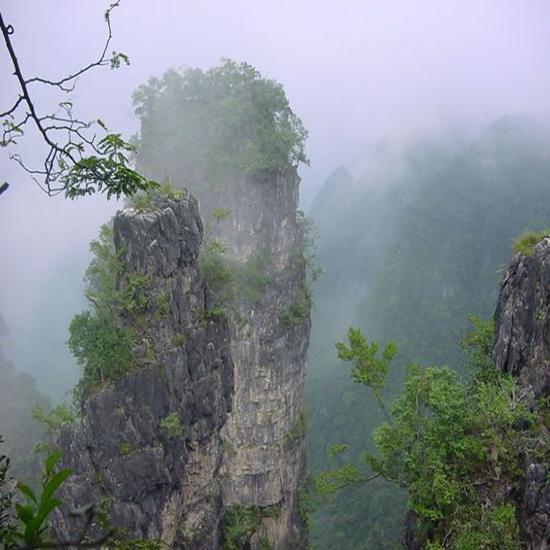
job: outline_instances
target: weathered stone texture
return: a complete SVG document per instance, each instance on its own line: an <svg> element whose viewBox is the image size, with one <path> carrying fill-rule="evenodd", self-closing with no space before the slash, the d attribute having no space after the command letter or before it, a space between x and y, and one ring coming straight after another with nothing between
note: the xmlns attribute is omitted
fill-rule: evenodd
<svg viewBox="0 0 550 550"><path fill-rule="evenodd" d="M305 435L293 432L303 413L303 394L310 327L309 311L303 320L288 329L281 322L281 315L289 306L307 300L305 265L300 251L301 229L297 216L299 176L293 167L261 180L245 178L228 182L214 193L196 191L200 199L202 218L208 223L213 209L223 207L231 211L229 218L215 227L213 235L225 244L232 261L243 263L253 254L268 249L273 261L273 276L259 303L252 304L241 300L231 326L231 354L235 367L235 392L232 411L222 431L222 437L230 444L231 452L225 453L222 470L224 478L224 506L235 504L277 507L280 516L264 519L260 535L266 537L274 549L295 547L302 544L297 507L297 495L305 467Z"/></svg>
<svg viewBox="0 0 550 550"><path fill-rule="evenodd" d="M535 247L532 256L517 254L512 261L504 277L500 290L495 316L496 341L494 351L494 357L497 368L519 377L523 386L537 396L550 393L550 239L545 239Z"/></svg>
<svg viewBox="0 0 550 550"><path fill-rule="evenodd" d="M534 405L535 399L543 399L550 394L550 239L545 238L535 248L531 256L516 253L502 281L495 314L495 330L496 336L493 355L497 368L510 373L518 378L527 397ZM522 534L527 546L532 550L550 548L550 483L548 479L550 433L544 422L535 433L529 432L525 437L525 460L520 493L517 498L517 506Z"/></svg>
<svg viewBox="0 0 550 550"><path fill-rule="evenodd" d="M223 183L219 190L197 191L209 237L223 241L232 265L244 264L253 254L267 251L271 258L270 281L253 301L240 294L227 316L208 313L214 296L204 285L198 265L198 254L204 233L196 202L188 193L184 200L164 200L153 211L142 213L129 209L117 213L114 222L115 245L124 263L121 285L133 275L147 276L147 311L121 319L136 332L136 371L106 387L86 401L82 426L64 428L58 440L65 453L64 465L75 471L60 496L72 508L90 502L104 502L115 525L124 527L130 537L161 539L174 548L217 549L223 534L223 512L233 504L276 510L264 519L249 544L257 549L267 539L274 549L295 548L304 544L296 501L305 466L305 441L301 426L306 358L310 327L306 267L300 248L302 230L297 215L299 177L294 167L262 179L244 178ZM174 412L183 426L183 437L169 437L160 422ZM74 530L65 508L55 517L54 532L66 538ZM308 305L296 323L282 323L282 314L296 303ZM232 212L227 221L213 224L212 209L224 207Z"/></svg>
<svg viewBox="0 0 550 550"><path fill-rule="evenodd" d="M132 210L119 211L114 222L116 248L121 251L127 273L147 275L150 284L146 290L149 306L139 319L127 319L137 333L137 369L127 376L103 388L85 403L82 425L63 429L58 442L65 452L64 465L76 472L63 487L61 498L73 508L91 502L101 503L110 514L113 525L125 528L130 537L155 539L160 538L175 548L216 549L218 545L223 512L219 476L221 457L220 430L230 409L233 384L233 367L230 355L228 325L222 319L206 320L204 304L205 289L197 265L197 257L202 238L202 227L196 202L190 197L182 201L168 201L153 212L140 214ZM170 414L177 414L183 430L182 437L172 437L160 424ZM67 537L74 528L64 509L56 517L54 528L57 535ZM159 315L156 298L160 295L166 296L168 308Z"/></svg>

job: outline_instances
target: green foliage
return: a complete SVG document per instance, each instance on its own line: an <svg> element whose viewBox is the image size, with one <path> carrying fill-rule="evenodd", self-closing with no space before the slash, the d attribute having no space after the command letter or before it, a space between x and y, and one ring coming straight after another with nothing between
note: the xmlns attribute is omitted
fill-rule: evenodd
<svg viewBox="0 0 550 550"><path fill-rule="evenodd" d="M513 246L512 248L514 253L520 253L526 256L529 256L533 254L535 246L545 238L550 237L550 229L546 229L541 231L528 231L524 233L513 242Z"/></svg>
<svg viewBox="0 0 550 550"><path fill-rule="evenodd" d="M319 236L313 219L306 216L300 209L297 213L297 234L296 243L293 249L290 260L290 269L294 272L299 272L305 268L306 280L308 291L311 284L317 281L324 272L317 264L316 256L317 248L317 241Z"/></svg>
<svg viewBox="0 0 550 550"><path fill-rule="evenodd" d="M358 383L368 386L373 390L378 401L382 401L382 393L388 372L390 363L396 352L396 346L391 340L385 347L382 353L381 357L377 357L379 348L376 342L369 343L365 338L360 330L352 327L349 328L348 335L349 347L339 341L336 345L339 359L345 361L353 363L351 374L353 380Z"/></svg>
<svg viewBox="0 0 550 550"><path fill-rule="evenodd" d="M161 420L160 426L167 434L171 438L180 438L184 435L184 430L179 417L176 412L171 413Z"/></svg>
<svg viewBox="0 0 550 550"><path fill-rule="evenodd" d="M309 421L305 412L306 411L299 411L296 419L290 431L288 432L287 437L289 441L294 441L303 439L306 434L308 429Z"/></svg>
<svg viewBox="0 0 550 550"><path fill-rule="evenodd" d="M520 540L519 529L515 508L512 504L508 503L496 506L481 514L482 517L467 521L458 526L458 530L454 538L453 547L459 550L467 550L471 549L490 550L496 549L509 550L516 550L522 547Z"/></svg>
<svg viewBox="0 0 550 550"><path fill-rule="evenodd" d="M56 431L66 424L72 423L75 419L74 414L70 411L68 407L62 404L59 404L47 412L46 412L39 406L33 408L31 412L32 418L44 426L49 433Z"/></svg>
<svg viewBox="0 0 550 550"><path fill-rule="evenodd" d="M34 407L31 412L32 418L44 428L44 434L47 440L38 442L34 445L33 452L36 453L42 453L40 452L50 453L55 450L52 442L53 438L53 434L64 426L75 421L76 417L74 413L66 406L62 404L58 405L46 412L39 406Z"/></svg>
<svg viewBox="0 0 550 550"><path fill-rule="evenodd" d="M223 550L241 550L249 547L252 537L257 533L261 526L262 520L267 517L279 517L279 509L273 506L261 507L236 504L226 508L224 513L223 522L223 535L222 546ZM261 543L261 548L270 549L267 539L263 538L263 544Z"/></svg>
<svg viewBox="0 0 550 550"><path fill-rule="evenodd" d="M185 191L172 186L168 180L161 184L161 185L147 190L147 191L134 194L126 199L126 203L127 207L132 208L140 212L145 212L152 211L159 207L167 199L175 200L183 198L185 195Z"/></svg>
<svg viewBox="0 0 550 550"><path fill-rule="evenodd" d="M178 333L174 335L173 344L174 346L179 347L183 346L185 344L186 340L186 339L185 335L181 333Z"/></svg>
<svg viewBox="0 0 550 550"><path fill-rule="evenodd" d="M108 198L114 196L119 199L121 195L130 196L139 191L145 191L157 188L159 184L146 178L129 166L128 155L136 153L135 146L123 140L120 134L111 134L107 133L97 144L97 155L86 156L75 162L70 167L65 158L60 159L60 169L65 173L60 179L63 184L66 197L73 199L82 196L90 195L96 192L104 192ZM65 152L70 153L77 148L76 144L66 146Z"/></svg>
<svg viewBox="0 0 550 550"><path fill-rule="evenodd" d="M460 343L461 348L466 356L468 361L467 366L475 372L477 371L488 372L495 367L491 357L491 355L494 344L494 322L492 318L484 321L478 316L471 315L467 318L472 328L461 338Z"/></svg>
<svg viewBox="0 0 550 550"><path fill-rule="evenodd" d="M170 294L169 291L164 291L156 296L156 308L155 317L158 319L168 316L170 310L169 307Z"/></svg>
<svg viewBox="0 0 550 550"><path fill-rule="evenodd" d="M269 286L272 281L274 268L272 251L267 248L262 248L249 255L247 259L244 263L237 267L236 278L238 286L238 291L245 301L251 304L257 304L261 302L265 291Z"/></svg>
<svg viewBox="0 0 550 550"><path fill-rule="evenodd" d="M184 184L200 182L219 184L227 173L259 174L276 171L301 162L307 162L304 145L307 133L298 117L292 112L282 86L274 81L262 78L259 72L250 65L223 59L222 64L207 71L189 69L182 72L170 70L160 79L152 78L134 92L134 104L141 121L141 145L138 158L139 165L146 167L148 172L164 176L169 170L169 175L183 177Z"/></svg>
<svg viewBox="0 0 550 550"><path fill-rule="evenodd" d="M317 480L317 489L323 495L329 495L344 487L381 476L406 488L409 495L409 507L416 515L416 530L423 544L433 548L445 547L472 548L518 548L518 527L512 502L497 501L487 505L475 490L475 484L497 485L504 479L513 483L519 480L522 453L516 425L533 417L519 396L520 392L514 379L490 367L489 360L492 325L473 318L473 331L462 340L468 351L473 375L467 382L460 381L457 374L448 368L423 368L416 365L409 365L404 390L394 403L386 420L373 434L378 453L365 452L364 461L376 474L369 479L353 464L345 464L321 475ZM373 343L369 344L358 329L349 329L349 346L337 344L339 358L353 363L352 376L355 381L373 389L383 407L381 392L388 372L388 366L396 351L393 344L387 346L380 359L376 357L378 346ZM490 544L478 546L479 541L495 541Z"/></svg>
<svg viewBox="0 0 550 550"><path fill-rule="evenodd" d="M314 486L313 476L308 472L306 472L300 485L297 492L297 503L298 513L304 530L307 532L310 526L313 514L319 505L316 492Z"/></svg>
<svg viewBox="0 0 550 550"><path fill-rule="evenodd" d="M215 221L218 223L228 219L230 217L231 213L232 212L228 209L224 208L217 208L213 210L211 214Z"/></svg>
<svg viewBox="0 0 550 550"><path fill-rule="evenodd" d="M131 317L135 317L140 314L145 312L150 305L147 295L147 291L150 286L150 279L145 275L134 273L130 273L122 279L122 287L113 298L117 301L121 311L127 314Z"/></svg>
<svg viewBox="0 0 550 550"><path fill-rule="evenodd" d="M16 487L26 501L25 505L17 502L15 506L17 518L19 523L11 541L9 539L7 544L23 543L27 545L38 545L45 544L48 526L48 516L61 504L60 500L54 498L54 494L61 485L70 475L70 471L65 469L55 471L55 466L61 457L60 453L51 453L44 464L44 472L41 486L36 494L28 485L18 482Z"/></svg>
<svg viewBox="0 0 550 550"><path fill-rule="evenodd" d="M311 298L308 293L303 299L283 307L279 316L279 320L281 327L285 330L289 331L299 326L309 318L311 307Z"/></svg>
<svg viewBox="0 0 550 550"><path fill-rule="evenodd" d="M122 455L128 455L132 450L132 448L130 444L126 442L119 444L119 454Z"/></svg>
<svg viewBox="0 0 550 550"><path fill-rule="evenodd" d="M85 276L85 295L91 303L95 311L96 316L110 316L115 320L121 313L133 317L142 313L151 305L147 293L150 287L150 281L147 275L127 271L122 260L123 250L115 251L112 222L103 225L100 230L98 239L91 242L90 251L93 256Z"/></svg>
<svg viewBox="0 0 550 550"><path fill-rule="evenodd" d="M92 259L86 272L85 277L85 294L100 314L106 310L110 312L116 307L118 300L117 282L122 273L123 267L121 257L121 253L115 250L113 234L113 227L112 222L101 226L98 238L90 243L90 251L92 255Z"/></svg>
<svg viewBox="0 0 550 550"><path fill-rule="evenodd" d="M297 235L296 242L290 257L289 268L292 273L303 277L301 285L301 295L292 303L282 307L279 314L279 323L284 330L289 331L301 325L309 319L312 306L312 294L311 285L322 275L322 270L316 266L315 255L315 248L316 237L312 220L306 218L302 211L297 212Z"/></svg>
<svg viewBox="0 0 550 550"><path fill-rule="evenodd" d="M236 275L235 270L225 255L226 250L224 245L218 239L210 239L205 242L201 248L199 256L199 266L205 282L208 288L213 292L215 299L214 309L219 308L223 309L233 302L235 298L235 285Z"/></svg>
<svg viewBox="0 0 550 550"><path fill-rule="evenodd" d="M134 366L135 329L130 326L123 326L122 317L128 317L133 320L156 304L158 314L166 310L167 304L162 303L163 296L158 297L154 305L149 293L150 281L147 275L134 272L126 273L122 259L122 251L117 251L114 245L112 224L105 224L100 228L99 238L89 245L93 256L85 277L85 293L92 306L91 310L76 314L69 325L68 347L83 368L82 377L75 391L75 401L80 404L94 387L126 375Z"/></svg>
<svg viewBox="0 0 550 550"><path fill-rule="evenodd" d="M90 312L86 311L75 316L71 322L69 328L70 336L67 342L69 348L75 357L79 365L84 367L81 382L85 388L117 379L130 371L133 364L133 355L132 350L134 339L132 330L125 327L118 326L115 320L110 315L94 315Z"/></svg>

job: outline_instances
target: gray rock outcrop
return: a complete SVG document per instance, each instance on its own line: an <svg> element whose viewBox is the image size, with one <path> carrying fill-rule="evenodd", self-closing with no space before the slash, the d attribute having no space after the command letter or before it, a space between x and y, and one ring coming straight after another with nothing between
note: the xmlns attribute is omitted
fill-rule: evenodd
<svg viewBox="0 0 550 550"><path fill-rule="evenodd" d="M223 511L219 473L222 455L220 431L230 409L233 386L233 365L230 354L229 328L223 318L208 319L205 313L205 288L196 262L203 232L196 201L189 196L181 201L169 201L154 211L140 214L132 210L119 211L114 221L115 245L122 254L126 272L148 276L149 283L146 292L148 303L156 304L161 294L166 304L160 312L158 307L151 307L138 318L125 319L137 332L136 370L99 391L85 402L81 426L68 426L61 432L57 443L64 451L63 465L75 473L63 486L60 497L72 509L92 502L108 515L114 526L123 527L129 538L161 539L174 548L214 549L218 547ZM56 516L53 527L56 535L63 540L74 539L75 529L66 505ZM165 427L166 418L172 419L172 429Z"/></svg>
<svg viewBox="0 0 550 550"><path fill-rule="evenodd" d="M550 548L550 483L548 474L550 470L550 414L550 405L542 403L550 394L550 239L546 238L534 247L532 255L516 254L513 259L502 281L495 314L495 329L496 337L493 355L496 367L517 377L525 394L534 407L537 399L539 415L542 411L542 422L536 424L524 437L525 455L521 485L516 505L523 539L531 550Z"/></svg>
<svg viewBox="0 0 550 550"><path fill-rule="evenodd" d="M304 546L297 501L305 466L303 393L310 326L310 303L303 247L305 229L297 212L299 178L294 167L261 179L245 177L232 180L209 192L195 190L201 201L201 217L197 203L188 192L183 200L164 199L154 208L145 212L128 209L118 213L114 220L114 240L124 266L120 284L134 275L146 277L145 310L135 315L125 314L121 321L136 333L136 370L101 389L85 402L82 424L63 429L57 442L64 451L64 465L75 473L64 486L60 496L68 504L55 515L54 533L64 539L76 533L67 510L91 502L100 503L116 526L124 528L128 537L164 540L171 548L218 549L224 536L224 515L232 506L255 510L257 525L246 541L245 547L283 549ZM267 261L268 268L259 267L264 279L251 297L245 283L223 315L215 304L216 297L202 277L197 257L203 238L219 240L225 248L228 262L240 273L252 260ZM231 212L227 219L219 224L210 214L220 207ZM170 433L166 421L177 422L178 433Z"/></svg>

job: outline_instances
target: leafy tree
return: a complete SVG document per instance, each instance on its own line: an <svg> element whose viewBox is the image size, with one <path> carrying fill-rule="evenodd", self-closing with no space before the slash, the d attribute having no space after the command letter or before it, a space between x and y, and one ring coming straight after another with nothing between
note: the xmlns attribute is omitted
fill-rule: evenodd
<svg viewBox="0 0 550 550"><path fill-rule="evenodd" d="M534 417L524 401L514 379L497 371L490 363L490 351L493 338L492 325L475 319L475 329L462 341L468 350L473 377L464 382L450 368L423 368L416 365L409 366L403 392L398 396L385 420L373 434L378 453L365 452L364 463L375 474L367 478L355 464L346 464L320 476L317 485L322 494L328 495L346 486L372 480L380 476L407 489L409 506L415 516L415 535L424 548L507 548L511 550L519 547L519 531L514 504L507 492L498 491L502 482L519 484L521 459L522 455L517 425L533 422ZM339 358L352 363L353 380L372 390L383 407L380 389L387 375L389 364L395 353L395 347L390 343L379 358L377 344L368 342L359 330L351 328L348 334L349 344L337 343Z"/></svg>
<svg viewBox="0 0 550 550"><path fill-rule="evenodd" d="M160 179L168 178L181 186L192 188L200 184L220 185L229 174L261 174L280 170L307 160L305 153L305 140L308 135L300 120L292 111L282 86L274 81L263 78L257 70L247 63L223 60L222 64L209 70L189 69L182 72L170 70L160 79L152 78L134 93L134 103L142 124L139 142L138 166L153 177Z"/></svg>

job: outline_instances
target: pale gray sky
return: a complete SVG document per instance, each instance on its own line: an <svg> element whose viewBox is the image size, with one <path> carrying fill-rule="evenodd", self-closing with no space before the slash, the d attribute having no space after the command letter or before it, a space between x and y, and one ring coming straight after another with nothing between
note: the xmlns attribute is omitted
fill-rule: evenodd
<svg viewBox="0 0 550 550"><path fill-rule="evenodd" d="M84 77L73 97L83 117L106 119L111 127L130 136L137 128L130 100L132 91L150 76L159 76L169 67L192 66L207 68L224 56L251 63L267 76L283 83L292 106L310 132L308 146L311 168L303 168L302 202L307 207L325 177L339 164L358 165L371 145L384 138L406 140L420 132L429 132L454 124L479 125L505 114L526 114L545 119L550 113L550 2L546 0L342 0L338 2L287 0L188 1L184 0L125 0L113 14L114 48L130 55L131 65L118 71L101 69ZM67 317L80 289L80 280L87 261L87 246L99 226L117 207L98 197L72 202L46 198L19 169L0 152L0 180L13 183L9 193L0 198L0 312L12 329L16 360L35 344L25 335L37 306L52 289L51 280L60 282L60 269L70 273L56 289L59 310ZM62 76L96 56L104 38L103 12L108 3L98 0L3 0L1 9L6 21L15 27L13 38L25 75ZM9 105L16 90L4 48L0 55L0 110ZM43 337L52 334L52 348L62 346L64 335L56 315L52 327L45 323ZM28 359L19 359L20 366L33 371L42 380L49 377ZM31 138L23 149L28 158L40 155L38 145ZM47 110L54 98L36 90L37 104Z"/></svg>

